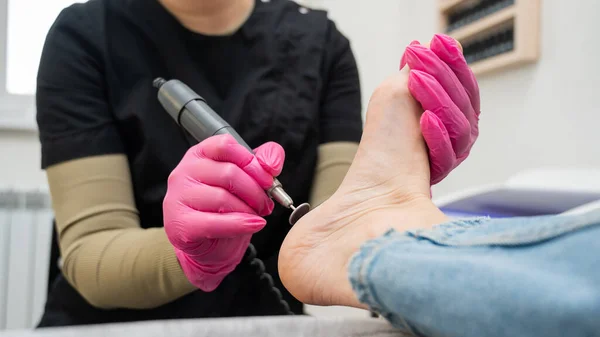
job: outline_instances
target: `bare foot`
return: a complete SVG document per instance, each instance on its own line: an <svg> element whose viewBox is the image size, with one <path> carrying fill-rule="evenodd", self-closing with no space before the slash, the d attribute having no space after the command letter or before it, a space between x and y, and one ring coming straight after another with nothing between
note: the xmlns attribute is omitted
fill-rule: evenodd
<svg viewBox="0 0 600 337"><path fill-rule="evenodd" d="M321 305L341 305L362 307L354 295L347 276L347 270L349 259L365 241L379 236L392 227L400 231L417 227L422 228L445 222L446 218L430 201L430 184L428 154L420 131L419 120L422 109L408 91L408 71L404 70L383 82L373 94L369 103L367 118L359 149L351 167L338 191L328 200L305 216L291 229L282 246L279 257L279 273L285 287L303 303Z"/></svg>

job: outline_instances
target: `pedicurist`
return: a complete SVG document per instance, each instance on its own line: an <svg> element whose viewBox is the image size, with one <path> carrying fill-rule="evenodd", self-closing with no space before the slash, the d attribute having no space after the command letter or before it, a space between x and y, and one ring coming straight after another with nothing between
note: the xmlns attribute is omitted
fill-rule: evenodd
<svg viewBox="0 0 600 337"><path fill-rule="evenodd" d="M292 199L317 205L330 196L341 182L355 153L362 130L360 88L356 64L349 43L323 11L312 11L291 1L217 0L93 0L64 9L47 35L38 78L37 103L43 166L47 173L56 216L57 241L63 264L52 285L41 326L53 326L169 318L273 315L303 312L302 304L289 295L280 284L277 268L277 252L288 230L290 210L275 205L265 193L263 184L277 175ZM180 79L205 99L255 150L255 156L224 138L210 139L200 145L177 125L158 102L154 78ZM283 298L279 297L243 256L251 241Z"/></svg>
<svg viewBox="0 0 600 337"><path fill-rule="evenodd" d="M62 267L54 276L40 327L159 319L290 314L303 312L302 305L280 285L277 266L278 251L288 231L289 210L274 204L264 191L276 175L294 201L319 204L331 196L342 181L355 154L362 131L360 92L357 68L349 43L323 11L314 11L287 0L92 0L64 9L47 35L38 77L37 108L43 166L46 170L56 217L56 247L60 247ZM198 144L160 107L152 81L157 77L181 80L206 99L209 105L227 121L255 151L253 155L228 136L212 137ZM444 176L455 164L437 143L431 145L433 162L447 163L435 176ZM265 271L255 262L254 256L264 261ZM247 251L251 242L257 251Z"/></svg>

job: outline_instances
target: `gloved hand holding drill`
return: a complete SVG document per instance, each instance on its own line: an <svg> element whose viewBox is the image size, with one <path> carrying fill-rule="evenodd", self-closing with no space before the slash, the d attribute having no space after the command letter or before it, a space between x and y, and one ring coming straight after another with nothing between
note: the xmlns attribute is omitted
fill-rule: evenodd
<svg viewBox="0 0 600 337"><path fill-rule="evenodd" d="M204 291L213 291L220 283L240 262L253 234L261 230L267 223L263 217L271 214L275 203L265 194L265 189L271 186L274 177L280 175L286 154L281 146L272 142L267 143L254 150L254 155L236 141L232 136L226 134L209 138L189 149L184 157L169 177L168 188L163 204L165 230L169 239L175 248L178 259L185 274L192 284Z"/></svg>
<svg viewBox="0 0 600 337"><path fill-rule="evenodd" d="M262 218L272 212L274 205L265 192L282 170L285 156L284 150L276 143L267 143L256 149L254 155L226 134L210 138L192 147L169 177L168 190L163 205L165 231L174 247L183 270L190 282L203 291L212 291L239 264L250 242L251 235L261 230L267 222ZM407 48L400 67L408 65L411 70L409 90L425 111L420 119L421 130L429 150L431 184L437 183L444 178L467 157L478 135L479 91L476 81L463 56L459 45L454 39L441 35L435 35L429 48L413 43Z"/></svg>

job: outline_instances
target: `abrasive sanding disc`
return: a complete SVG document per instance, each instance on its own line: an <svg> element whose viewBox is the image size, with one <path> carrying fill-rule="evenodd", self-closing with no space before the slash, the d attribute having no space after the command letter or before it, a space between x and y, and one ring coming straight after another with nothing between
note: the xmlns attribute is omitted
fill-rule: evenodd
<svg viewBox="0 0 600 337"><path fill-rule="evenodd" d="M310 205L307 203L303 203L294 209L289 218L289 224L293 226L296 222L310 211Z"/></svg>

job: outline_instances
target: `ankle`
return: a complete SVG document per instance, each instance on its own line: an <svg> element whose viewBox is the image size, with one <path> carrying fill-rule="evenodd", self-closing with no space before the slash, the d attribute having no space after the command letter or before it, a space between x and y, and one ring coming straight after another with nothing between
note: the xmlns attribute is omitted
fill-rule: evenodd
<svg viewBox="0 0 600 337"><path fill-rule="evenodd" d="M404 232L408 230L419 229L429 229L435 226L449 221L449 219L431 200L428 196L420 196L419 198L411 200L395 207L386 212L375 212L369 220L374 224L379 225L371 225L370 232L372 238L378 237L384 234L388 229L393 229L399 232ZM387 227L380 224L386 223L390 224Z"/></svg>
<svg viewBox="0 0 600 337"><path fill-rule="evenodd" d="M370 240L380 236L391 229L401 232L411 229L426 229L448 221L447 217L435 206L427 194L418 192L397 194L393 191L386 193L372 196L366 191L357 190L357 195L363 194L361 199L351 197L352 193L345 193L343 198L335 195L324 204L321 214L325 214L322 219L328 226L352 230L357 240Z"/></svg>

